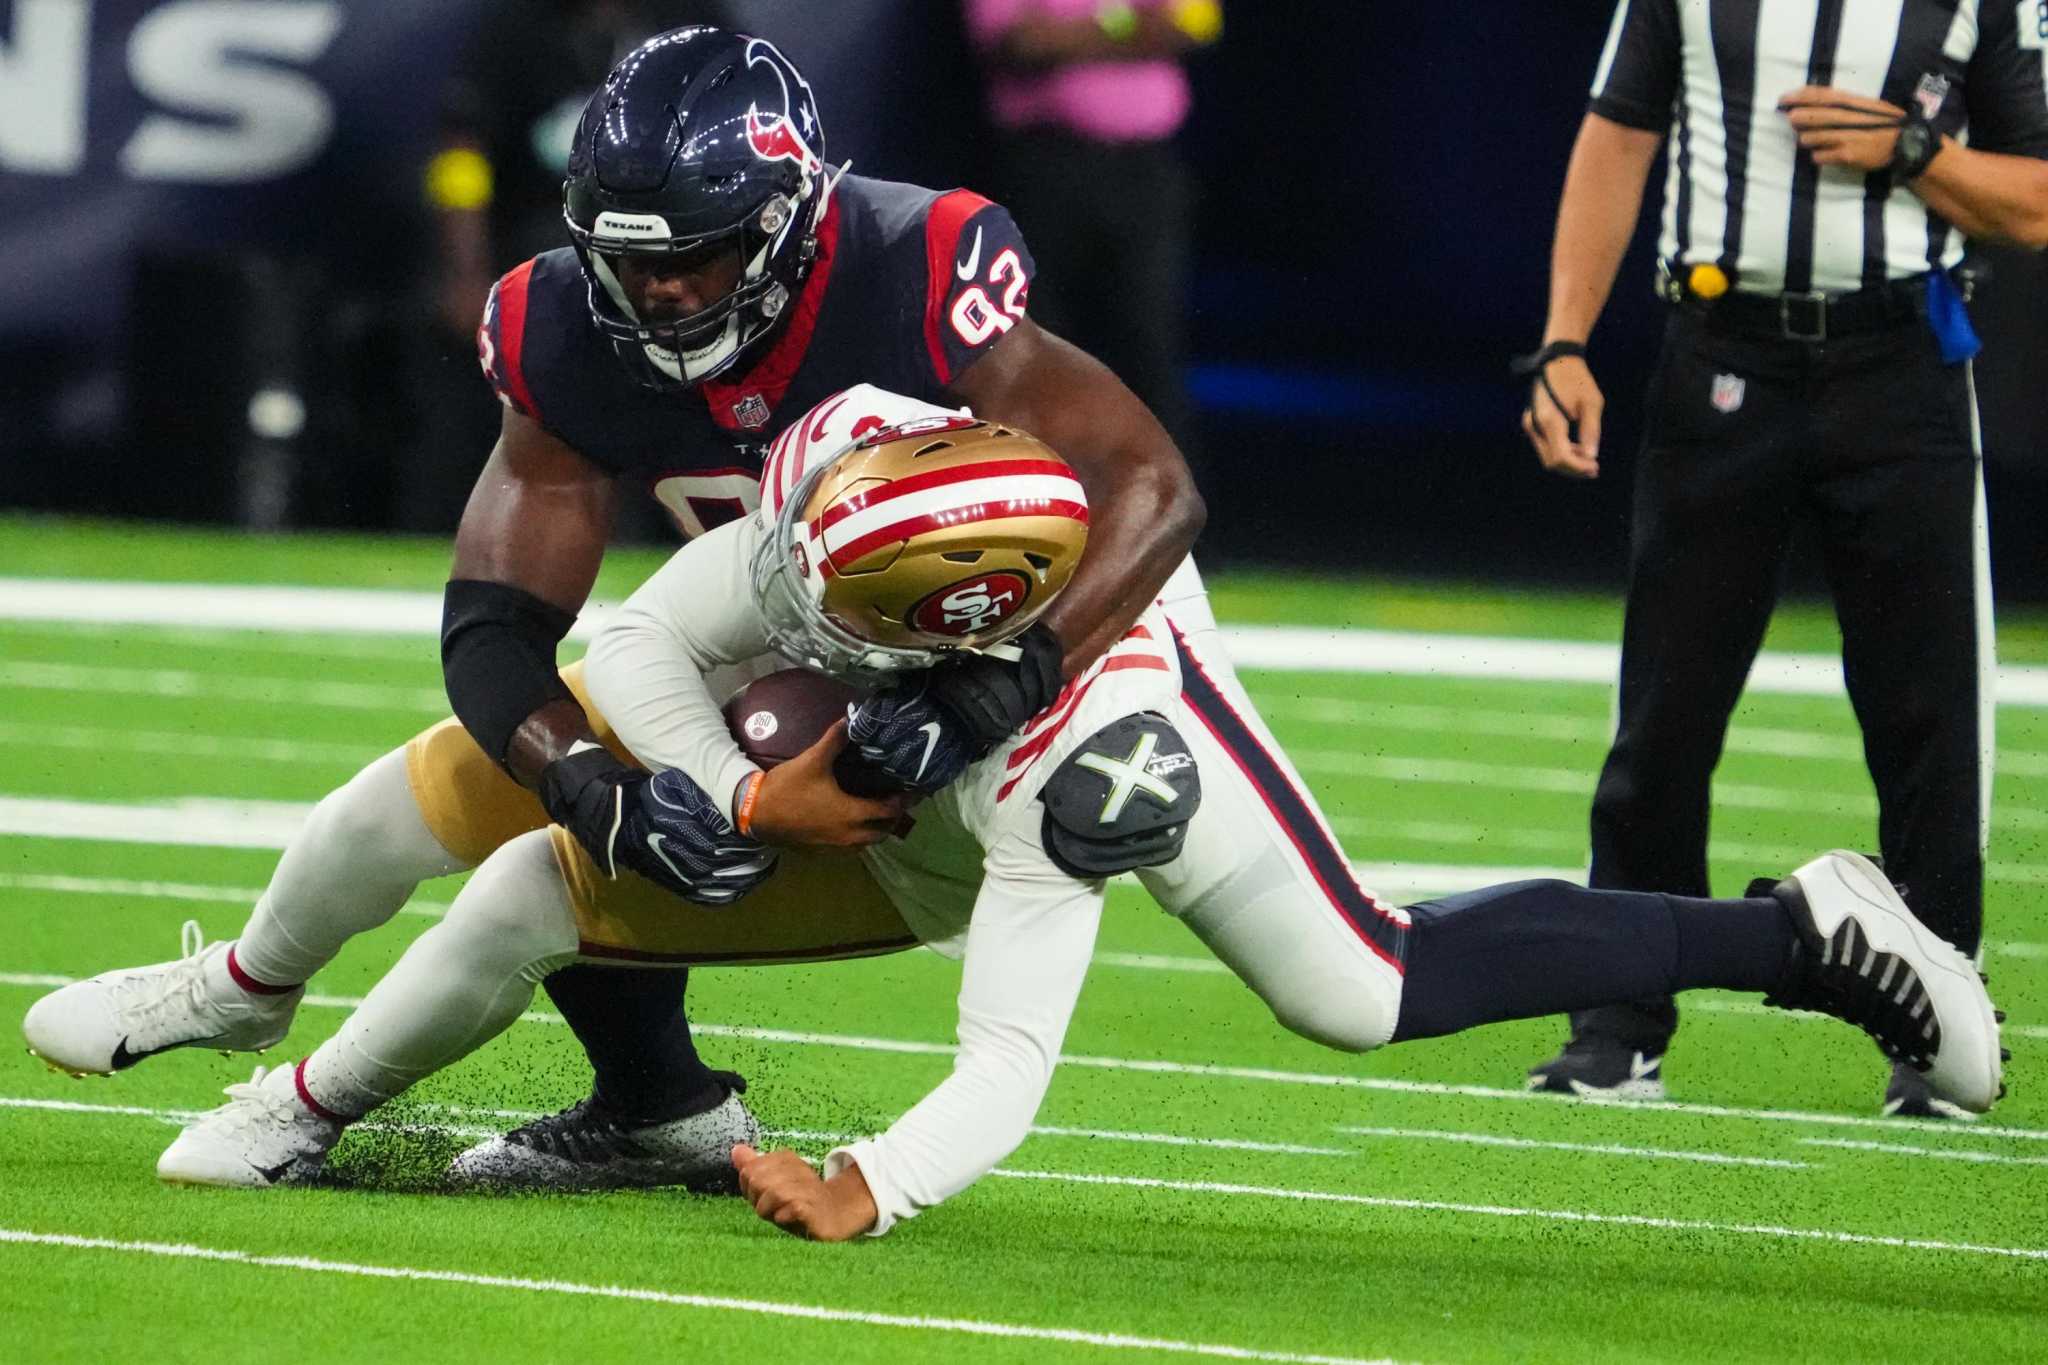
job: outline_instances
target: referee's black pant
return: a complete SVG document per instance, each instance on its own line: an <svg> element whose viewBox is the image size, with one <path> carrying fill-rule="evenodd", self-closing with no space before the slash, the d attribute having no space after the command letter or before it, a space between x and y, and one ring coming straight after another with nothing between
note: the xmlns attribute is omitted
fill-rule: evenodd
<svg viewBox="0 0 2048 1365"><path fill-rule="evenodd" d="M1731 715L1767 625L1794 525L1808 527L1820 546L1842 636L1844 675L1879 801L1878 839L1888 875L1900 885L1915 913L1967 954L1979 948L1992 741L1992 629L1974 399L1967 365L1943 365L1925 318L1910 315L1877 329L1818 344L1733 329L1691 305L1675 307L1648 395L1645 445L1637 472L1616 734L1598 784L1591 816L1591 886L1706 896L1710 784ZM1677 1022L1669 999L1574 1016L1575 1032L1605 1033L1659 1049Z"/></svg>

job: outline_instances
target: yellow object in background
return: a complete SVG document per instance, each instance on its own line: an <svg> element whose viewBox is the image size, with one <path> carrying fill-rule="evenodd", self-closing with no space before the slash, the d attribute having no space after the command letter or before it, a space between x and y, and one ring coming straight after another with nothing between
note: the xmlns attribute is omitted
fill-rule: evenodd
<svg viewBox="0 0 2048 1365"><path fill-rule="evenodd" d="M1688 273L1687 282L1690 292L1698 298L1712 300L1724 295L1730 287L1729 276L1718 266L1711 263L1695 264Z"/></svg>
<svg viewBox="0 0 2048 1365"><path fill-rule="evenodd" d="M487 158L472 148L458 147L441 151L428 164L425 175L425 188L429 202L437 208L452 211L475 211L489 206L494 194L494 172Z"/></svg>
<svg viewBox="0 0 2048 1365"><path fill-rule="evenodd" d="M1184 34L1198 44L1208 44L1217 40L1221 33L1223 24L1222 7L1218 0L1180 0L1171 7L1170 21Z"/></svg>

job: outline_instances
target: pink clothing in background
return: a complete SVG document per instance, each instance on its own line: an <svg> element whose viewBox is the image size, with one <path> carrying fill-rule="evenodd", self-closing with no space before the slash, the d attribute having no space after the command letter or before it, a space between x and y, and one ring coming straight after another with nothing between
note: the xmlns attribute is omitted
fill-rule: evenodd
<svg viewBox="0 0 2048 1365"><path fill-rule="evenodd" d="M1009 130L1052 126L1100 141L1119 142L1157 140L1171 136L1183 122L1191 105L1187 78L1178 63L1168 60L1081 63L1030 74L990 69L990 112L996 125ZM983 52L993 48L1003 32L1018 19L1033 15L1070 19L1095 17L1102 0L963 0L970 40ZM1131 0L1132 9L1163 9L1170 0Z"/></svg>

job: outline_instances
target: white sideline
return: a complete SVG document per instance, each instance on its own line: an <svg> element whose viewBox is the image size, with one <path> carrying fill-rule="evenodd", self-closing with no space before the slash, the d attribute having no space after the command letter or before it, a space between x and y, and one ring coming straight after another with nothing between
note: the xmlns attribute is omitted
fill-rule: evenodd
<svg viewBox="0 0 2048 1365"><path fill-rule="evenodd" d="M1681 1232L1716 1232L1789 1239L1985 1255L2048 1261L2048 1248L2021 1248L1832 1230L1635 1215L1474 1204L1210 1182L997 1168L990 1174L1005 1178L1346 1204L1391 1209L1622 1226Z"/></svg>
<svg viewBox="0 0 2048 1365"><path fill-rule="evenodd" d="M1068 1067L1191 1076L1407 1094L1579 1105L1615 1110L1656 1112L1755 1121L1872 1127L1895 1133L1915 1130L1944 1135L1998 1136L2048 1142L2048 1131L1974 1123L1961 1127L1949 1122L1712 1105L1689 1102L1602 1100L1520 1089L1178 1061L1063 1054L1058 1064ZM834 1047L891 1054L952 1057L959 1051L956 1044L691 1022L696 1035L778 1045ZM0 986L47 988L67 985L78 978L58 974L0 972ZM301 1004L315 1008L355 1009L363 1002L361 997L308 993ZM560 1015L532 1010L520 1016L522 1022L555 1025L566 1024Z"/></svg>
<svg viewBox="0 0 2048 1365"><path fill-rule="evenodd" d="M169 626L305 633L437 635L442 599L435 593L299 587L56 579L0 578L0 619ZM1617 672L1618 647L1610 644L1469 635L1303 627L1239 625L1225 628L1226 643L1240 668L1309 672L1371 673L1585 683L1611 687ZM1774 652L1759 655L1747 684L1751 691L1784 695L1841 695L1841 663L1833 654ZM2009 706L2048 706L2048 666L2007 664L1999 669L1998 701ZM594 603L577 622L570 638L589 639L607 608Z"/></svg>
<svg viewBox="0 0 2048 1365"><path fill-rule="evenodd" d="M314 1273L471 1286L641 1302L845 1324L971 1335L1298 1365L1392 1365L1389 1361L1263 1350L1229 1345L957 1318L894 1314L805 1304L447 1270L336 1261L293 1255L271 1255L178 1243L145 1242L0 1228L0 1242L208 1261Z"/></svg>

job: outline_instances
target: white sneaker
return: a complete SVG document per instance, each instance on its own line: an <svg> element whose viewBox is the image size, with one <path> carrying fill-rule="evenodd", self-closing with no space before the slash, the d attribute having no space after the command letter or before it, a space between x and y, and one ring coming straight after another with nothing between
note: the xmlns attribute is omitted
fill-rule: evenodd
<svg viewBox="0 0 2048 1365"><path fill-rule="evenodd" d="M733 1145L760 1143L760 1125L739 1097L745 1083L729 1073L719 1073L730 1085L723 1102L701 1113L657 1124L628 1126L588 1099L560 1113L540 1118L508 1134L491 1138L457 1155L448 1172L449 1182L458 1186L502 1190L590 1190L680 1186L699 1193L726 1193L738 1189L730 1155Z"/></svg>
<svg viewBox="0 0 2048 1365"><path fill-rule="evenodd" d="M1998 1018L1978 972L1965 956L1914 916L1881 870L1861 855L1837 849L1806 864L1777 885L1773 893L1792 913L1804 944L1791 982L1766 1002L1824 1012L1865 1029L1886 1053L1920 1073L1933 1097L1974 1113L1986 1112L2003 1093Z"/></svg>
<svg viewBox="0 0 2048 1365"><path fill-rule="evenodd" d="M250 1081L225 1088L231 1102L201 1116L180 1134L157 1162L157 1177L171 1183L252 1188L307 1181L317 1175L329 1151L339 1141L345 1125L315 1114L298 1097L294 1067L283 1066L267 1071L258 1067Z"/></svg>
<svg viewBox="0 0 2048 1365"><path fill-rule="evenodd" d="M257 995L235 984L227 969L228 941L205 946L197 921L186 921L181 933L182 958L174 961L109 972L64 987L34 1002L21 1025L30 1051L53 1066L73 1074L112 1074L156 1054L183 1046L204 1045L224 1052L264 1050L280 1041L288 1031L304 987L272 995Z"/></svg>

